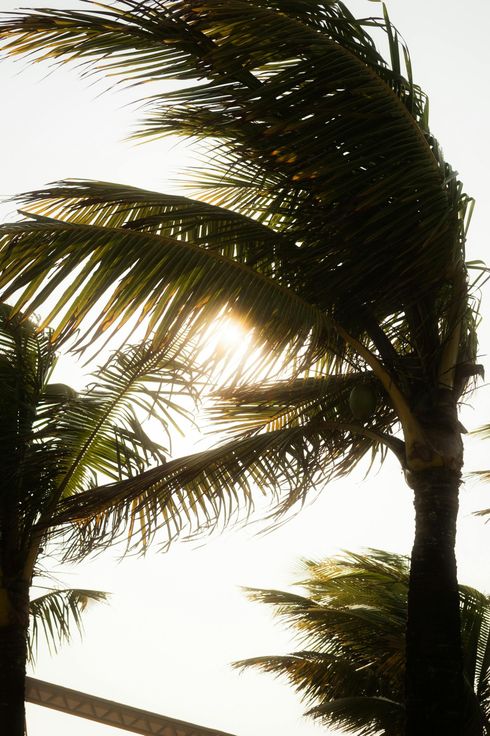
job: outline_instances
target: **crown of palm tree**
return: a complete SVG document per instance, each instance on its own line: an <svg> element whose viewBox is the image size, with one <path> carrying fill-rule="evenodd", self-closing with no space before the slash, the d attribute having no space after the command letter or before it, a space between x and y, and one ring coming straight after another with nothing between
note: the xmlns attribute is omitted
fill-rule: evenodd
<svg viewBox="0 0 490 736"><path fill-rule="evenodd" d="M1 436L0 467L4 483L0 513L1 547L7 550L3 565L3 575L32 571L41 546L59 525L56 520L58 508L66 498L74 502L102 480L117 480L140 473L151 464L165 462L168 450L148 436L142 426L142 419L155 417L164 436L178 419L189 419L187 410L182 406L183 398L195 396L187 371L176 359L174 349L155 351L145 344L130 346L112 356L95 374L93 382L79 393L64 384L49 382L56 356L48 331L38 332L32 322L26 321L9 306L0 304L0 398ZM75 528L63 527L60 543L62 554L77 559L104 546L104 539L84 537L84 547L78 543L79 531ZM180 389L175 380L181 370ZM171 392L167 382L170 375L172 379Z"/></svg>
<svg viewBox="0 0 490 736"><path fill-rule="evenodd" d="M349 471L362 457L392 449L406 462L404 444L393 436L400 421L407 441L414 446L424 440L424 423L432 414L436 393L443 385L459 396L476 367L475 307L468 295L464 242L471 203L428 127L428 100L413 80L408 53L388 18L356 20L342 2L235 0L120 0L113 6L98 5L82 11L45 10L11 14L0 23L4 52L54 62L77 61L87 74L102 73L134 85L175 79L179 88L151 95L136 135L144 139L176 132L205 142L210 167L201 173L201 201L102 182L66 181L19 197L26 219L1 227L4 297L24 288L16 308L34 310L54 295L56 303L45 321L57 320L55 338L65 339L82 325L84 343L143 318L155 349L170 338L197 345L220 314L238 314L253 327L254 346L262 349L262 367L289 364L288 379L262 381L249 369L246 383L222 391L214 413L231 432L232 440L216 449L177 460L140 476L87 494L74 504L68 499L59 521L91 516L98 533L112 535L135 528L136 520L144 517L142 541L161 527L167 539L187 529L208 528L253 508L255 488L267 486L279 515L303 500L308 489ZM355 421L348 397L358 384L371 386L377 410L369 422ZM385 34L390 59L383 59L369 33Z"/></svg>
<svg viewBox="0 0 490 736"><path fill-rule="evenodd" d="M255 668L287 679L309 707L307 714L327 725L344 729L362 736L398 736L403 733L405 676L405 638L409 576L409 561L404 556L371 549L365 554L349 553L317 562L303 561L304 578L298 584L306 591L304 596L285 591L247 589L249 599L271 605L277 617L292 630L302 649L283 656L261 656L234 663L237 668ZM468 695L466 733L490 733L490 604L487 596L471 587L459 586L465 677Z"/></svg>
<svg viewBox="0 0 490 736"><path fill-rule="evenodd" d="M57 519L59 508L67 498L73 504L99 482L131 477L154 463L164 463L169 451L164 446L148 436L142 425L144 418L152 417L158 424L160 433L166 440L170 424L190 417L185 406L197 396L188 371L177 359L175 346L155 350L145 343L127 347L111 356L93 376L93 382L79 392L64 384L50 381L56 358L55 348L49 331L42 331L7 304L0 304L0 470L2 481L0 500L0 625L1 649L0 685L0 720L10 734L24 733L24 692L26 655L33 662L40 638L54 651L69 638L73 628L82 629L82 615L87 603L106 599L104 592L80 589L50 589L29 602L30 588L40 588L39 561L47 549L49 555L78 561L106 546L107 539L80 532L78 525L59 523Z"/></svg>

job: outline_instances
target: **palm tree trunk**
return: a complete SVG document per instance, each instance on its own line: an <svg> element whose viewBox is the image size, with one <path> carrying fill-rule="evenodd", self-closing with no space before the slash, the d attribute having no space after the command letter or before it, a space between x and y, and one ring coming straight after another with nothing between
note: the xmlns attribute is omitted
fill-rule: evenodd
<svg viewBox="0 0 490 736"><path fill-rule="evenodd" d="M409 483L414 491L416 526L415 539L411 557L406 648L406 736L464 736L464 686L461 642L459 601L455 552L456 523L458 510L458 494L461 477L460 472L444 467L440 467L409 474Z"/></svg>
<svg viewBox="0 0 490 736"><path fill-rule="evenodd" d="M29 620L29 588L27 583L22 581L11 583L6 587L0 588L0 733L10 736L24 736L25 730L25 686L28 626Z"/></svg>

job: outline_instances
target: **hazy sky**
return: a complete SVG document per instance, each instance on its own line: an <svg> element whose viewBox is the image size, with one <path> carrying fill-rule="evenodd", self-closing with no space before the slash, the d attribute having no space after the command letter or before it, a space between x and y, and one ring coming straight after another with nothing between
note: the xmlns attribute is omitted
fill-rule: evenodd
<svg viewBox="0 0 490 736"><path fill-rule="evenodd" d="M261 654L286 652L293 647L286 634L266 611L246 601L238 586L285 587L296 577L299 557L319 558L342 549L360 549L368 546L409 553L413 532L412 502L398 466L391 461L364 482L361 471L348 480L334 483L293 521L268 536L256 537L252 530L232 530L196 547L177 543L169 553L117 562L115 556L104 555L78 569L54 570L65 585L92 587L113 592L111 603L88 611L84 641L76 641L55 658L41 652L33 676L241 736L276 734L283 736L314 736L326 731L301 717L302 707L287 685L258 674L238 674L228 667L233 660ZM189 159L184 150L164 142L135 146L123 141L136 117L125 104L138 95L113 91L99 96L105 85L81 81L75 69L50 70L44 65L26 68L24 62L1 61L0 69L3 109L0 118L0 196L36 188L56 179L72 177L112 180L164 191L172 189L171 180ZM489 0L391 0L390 15L410 46L416 81L430 94L431 126L477 205L469 236L468 258L485 258L490 227L487 132L489 119L487 31L490 19ZM488 505L489 490L470 482L462 492L458 548L460 580L490 592L488 561L490 529L470 513ZM29 736L121 734L120 729L111 729L40 708L28 707ZM483 388L463 410L463 420L469 430L490 419L489 391ZM470 438L467 443L467 469L489 466L490 445ZM20 6L80 7L80 2L38 2L0 0L0 9L7 11ZM481 359L485 363L489 345L488 306L483 307ZM377 14L380 5L360 0L346 4L360 15ZM4 206L5 218L13 207Z"/></svg>

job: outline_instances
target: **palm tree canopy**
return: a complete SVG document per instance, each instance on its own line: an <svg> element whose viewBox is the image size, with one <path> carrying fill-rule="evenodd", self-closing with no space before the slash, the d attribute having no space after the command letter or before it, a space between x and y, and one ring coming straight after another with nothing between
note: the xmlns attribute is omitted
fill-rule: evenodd
<svg viewBox="0 0 490 736"><path fill-rule="evenodd" d="M253 600L271 605L279 619L293 631L302 649L284 656L261 656L235 663L238 668L252 667L286 678L309 706L307 714L330 726L342 728L366 736L381 734L396 736L402 733L404 716L405 638L409 573L409 561L406 557L377 550L370 550L365 554L348 553L318 562L303 561L304 579L298 583L305 592L305 596L283 591L249 589L246 594ZM484 733L490 733L490 602L486 595L468 586L460 586L460 602L465 674L468 691L472 693L468 707L468 725L474 717L484 723Z"/></svg>
<svg viewBox="0 0 490 736"><path fill-rule="evenodd" d="M193 287L176 300L169 320L196 315L195 291L214 310L219 286L216 255L225 251L227 282L220 302L249 312L262 325L266 309L257 294L250 304L245 295L253 282L260 292L260 273L302 295L323 312L336 315L361 335L359 310L373 311L377 322L402 332L398 313L426 298L431 287L438 296L438 314L447 310L455 280L461 289L463 219L468 200L428 128L426 96L412 81L409 57L389 21L357 21L342 2L317 3L278 0L274 4L253 0L205 0L201 3L122 0L113 8L97 6L87 12L47 10L13 14L1 22L5 52L86 63L88 71L102 71L138 83L166 78L184 82L176 92L157 93L147 101L148 110L138 132L142 137L179 133L213 140L212 169L207 176L208 198L233 210L232 214L177 198L134 195L120 187L123 203L114 203L114 188L59 187L39 195L38 205L53 196L58 214L78 224L78 228L37 218L5 233L6 242L21 240L27 259L8 270L3 283L27 284L47 263L31 257L33 244L45 240L53 247L51 264L64 257L64 268L49 291L71 270L67 262L87 258L90 264L77 285L85 284L83 298L77 297L77 317L84 315L94 299L130 267L134 282L141 271L149 282L152 263L161 297L164 289L177 290L179 281L192 271ZM100 327L113 316L147 305L154 312L151 285L139 292L125 280L110 309L97 320ZM383 60L367 30L374 26L388 34L391 60ZM97 282L93 276L98 262L106 267L107 239L117 240L111 247L113 275ZM215 271L207 292L198 277L211 267ZM268 314L274 298L280 310L282 290L269 291ZM315 322L308 310L302 316L311 329ZM161 262L171 250L173 270ZM178 234L175 253L167 239ZM254 268L249 283L243 265ZM275 320L268 318L265 328L270 331ZM184 245L183 241L201 246L196 250ZM111 228L131 230L118 235ZM259 235L258 221L267 226ZM380 292L379 283L391 285ZM150 237L156 229L161 239Z"/></svg>
<svg viewBox="0 0 490 736"><path fill-rule="evenodd" d="M0 228L4 297L23 289L16 309L33 310L54 295L55 304L45 321L57 320L55 337L66 338L82 325L82 343L144 320L154 349L175 338L199 351L199 344L222 317L234 313L248 327L263 357L218 396L213 415L231 438L218 448L177 460L64 503L57 518L69 522L91 517L88 534L113 535L132 530L137 519L143 540L162 527L167 540L185 529L211 528L252 509L257 486L269 489L278 515L303 502L308 489L349 471L362 457L392 449L406 466L413 455L394 434L400 423L410 447L426 443L424 429L444 388L456 402L476 368L476 307L468 293L464 235L472 205L429 129L426 96L413 81L409 55L388 18L356 20L343 3L299 0L118 0L114 6L94 5L85 12L52 9L9 14L0 23L4 52L57 63L73 60L88 73L118 75L124 84L157 83L137 132L141 139L177 133L202 142L209 165L200 175L200 201L103 182L65 181L19 196L25 219ZM370 418L357 422L351 404L352 390L359 385L370 387L375 411ZM383 59L374 41L381 33L388 40L389 58ZM176 80L178 89L158 91L159 81ZM286 379L278 380L272 369L287 363ZM261 380L265 365L269 367L268 381Z"/></svg>
<svg viewBox="0 0 490 736"><path fill-rule="evenodd" d="M142 425L144 418L153 417L165 438L171 424L190 419L185 405L195 394L187 370L175 359L175 349L154 351L146 343L127 347L111 356L93 377L93 382L79 393L64 384L49 382L56 356L49 331L38 331L32 322L25 320L8 305L0 305L0 401L1 435L0 468L3 480L2 505L0 512L1 545L6 551L3 560L14 560L17 571L28 564L31 574L37 556L47 534L58 526L55 520L58 506L65 499L77 499L103 480L115 480L136 475L152 464L166 462L169 449L148 436ZM64 529L61 547L62 554L77 558L104 545L104 541L93 538L84 550L76 544L77 530Z"/></svg>

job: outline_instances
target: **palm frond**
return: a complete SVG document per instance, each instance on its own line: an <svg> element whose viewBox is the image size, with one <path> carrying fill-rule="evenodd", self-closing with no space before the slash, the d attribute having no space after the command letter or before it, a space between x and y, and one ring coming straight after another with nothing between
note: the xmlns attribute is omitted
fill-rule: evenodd
<svg viewBox="0 0 490 736"><path fill-rule="evenodd" d="M92 382L80 393L63 384L48 382L56 357L49 332L39 332L35 325L9 306L0 305L0 345L2 349L0 364L0 390L1 435L0 468L5 481L4 503L0 520L2 533L16 549L24 551L40 543L39 531L45 527L60 499L85 491L106 479L118 480L134 476L153 464L165 462L170 452L161 442L161 436L169 442L171 430L183 431L191 420L191 408L198 397L199 377L183 364L184 352L179 342L156 349L147 343L127 347L113 354L95 374ZM142 424L150 417L159 433L157 440L150 437Z"/></svg>
<svg viewBox="0 0 490 736"><path fill-rule="evenodd" d="M411 82L387 67L363 30L343 6L336 4L320 33L269 6L252 2L223 3L211 1L202 3L185 18L189 28L197 28L218 47L218 56L232 50L244 67L251 52L265 64L274 61L279 68L258 85L234 80L233 65L228 65L228 83L210 72L212 82L156 97L146 133L153 135L172 131L225 139L223 172L236 179L238 169L254 168L252 181L260 181L266 211L283 210L302 232L322 233L323 248L333 249L341 243L358 244L355 255L364 274L375 270L382 236L398 276L409 268L408 259L403 269L396 257L418 258L417 251L432 270L431 259L439 248L442 259L448 256L448 247L438 238L456 225L450 212L461 199L456 188L444 190L446 165L424 125L424 97ZM414 221L414 206L417 210L417 250L410 249L415 237L409 230ZM252 34L243 32L246 24L260 22L260 32ZM393 248L391 237L403 239L404 248ZM272 189L264 185L265 171L272 177ZM420 206L425 200L430 207L425 215ZM287 56L288 64L281 70L280 59ZM328 232L334 241L324 245ZM264 169L264 176L257 176L257 167ZM328 211L328 231L325 226L325 212ZM213 169L220 157L213 156ZM424 256L418 248L424 241ZM351 292L358 294L357 283Z"/></svg>
<svg viewBox="0 0 490 736"><path fill-rule="evenodd" d="M39 333L32 322L27 322L8 305L0 303L0 414L1 418L0 435L0 468L4 482L3 503L0 524L2 535L7 536L16 548L22 547L25 533L29 533L30 525L37 512L37 504L42 504L49 492L49 479L43 469L43 461L49 453L49 448L33 446L33 436L36 430L37 408L56 358L49 332Z"/></svg>
<svg viewBox="0 0 490 736"><path fill-rule="evenodd" d="M47 385L40 401L30 457L33 468L34 485L30 494L35 503L35 524L44 526L49 520L57 503L63 498L75 495L97 485L101 478L111 478L117 480L140 473L151 464L165 462L170 450L149 436L143 426L144 419L153 418L165 439L169 439L171 430L180 429L177 422L182 419L188 426L191 418L186 402L197 399L197 389L193 387L188 369L183 366L175 355L177 347L170 347L156 351L146 343L135 346L129 346L113 354L94 376L94 380L80 393L67 396L65 391L61 391L61 403L57 397L61 387ZM36 485L40 472L49 484L49 492L42 498Z"/></svg>
<svg viewBox="0 0 490 736"><path fill-rule="evenodd" d="M465 673L471 686L478 693L480 678L486 676L487 665L484 663L485 651L488 645L490 636L490 598L474 588L460 585L461 631L463 647Z"/></svg>
<svg viewBox="0 0 490 736"><path fill-rule="evenodd" d="M30 212L73 223L92 225L108 228L124 228L151 232L167 237L176 238L202 246L238 261L259 268L259 264L269 265L272 254L280 260L295 251L295 244L287 235L278 233L243 215L200 201L177 195L170 195L115 183L85 180L67 180L54 183L44 189L17 195L12 199Z"/></svg>
<svg viewBox="0 0 490 736"><path fill-rule="evenodd" d="M286 678L305 703L313 705L328 698L332 700L344 697L353 692L362 692L368 694L377 691L377 683L375 674L368 668L359 668L355 662L348 661L347 657L337 656L328 652L308 651L295 652L282 656L269 656L255 657L233 663L234 668L244 670L250 667L278 678Z"/></svg>
<svg viewBox="0 0 490 736"><path fill-rule="evenodd" d="M0 283L6 296L23 287L27 287L16 308L34 310L64 284L63 295L46 319L46 324L61 312L54 338L74 332L85 318L93 319L93 326L85 332L97 338L108 328L113 333L137 312L140 320L145 318L156 348L187 330L188 340L202 332L225 310L247 316L253 325L256 346L262 345L274 356L303 354L306 364L334 346L338 350L339 340L325 315L302 297L245 265L185 241L144 232L64 222L33 215L31 220L3 226L1 242L4 270ZM47 250L52 254L51 267L45 272ZM90 312L97 307L97 313Z"/></svg>
<svg viewBox="0 0 490 736"><path fill-rule="evenodd" d="M30 601L29 610L30 619L28 643L28 660L34 664L39 647L46 645L52 654L57 652L62 645L69 642L75 627L81 635L83 631L83 613L89 604L107 601L108 594L104 592L85 589L62 589L51 591Z"/></svg>
<svg viewBox="0 0 490 736"><path fill-rule="evenodd" d="M143 13L138 13L138 2L126 4L127 12L120 8L108 8L87 12L46 9L27 13L17 12L11 14L2 21L1 31L7 53L14 55L27 55L38 60L45 59L52 61L59 59L81 60L111 73L116 69L125 69L125 75L137 78L143 72L155 79L177 76L183 79L189 78L189 61L197 43L192 37L178 49L164 41L173 38L176 42L182 27L178 20L173 20L170 13L161 17L153 11L145 22Z"/></svg>
<svg viewBox="0 0 490 736"><path fill-rule="evenodd" d="M189 0L175 2L122 0L114 7L100 6L89 12L46 10L9 16L1 26L7 52L61 60L75 59L134 82L168 77L186 81L179 90L154 95L143 134L181 133L213 138L214 190L205 196L264 223L297 244L282 273L283 282L308 295L309 302L335 316L347 330L359 328L359 313L373 311L374 321L393 331L404 312L406 349L426 347L435 358L461 318L455 299L464 307L465 296L458 285L465 276L463 249L469 201L428 128L426 98L413 81L408 53L388 18L356 20L343 3L322 4L314 9L301 2L246 0L201 0L197 6ZM374 27L387 33L390 60L385 62L368 33ZM109 320L123 318L136 306L117 294L108 315ZM207 297L187 272L188 260L178 260L188 290L198 294L198 304ZM245 299L228 294L234 305L252 318L258 316ZM17 279L18 269L11 261L6 266L7 278ZM78 303L90 303L94 294L84 289ZM137 268L122 279L126 293ZM474 328L468 323L467 344L474 338ZM45 293L37 281L30 294ZM256 270L273 273L263 261ZM449 358L451 366L460 362L462 355ZM438 305L439 320L428 319ZM261 326L262 333L273 332L272 325ZM64 327L75 329L78 317ZM161 299L171 296L168 290L162 289ZM53 261L63 255L52 251ZM216 136L223 142L216 150Z"/></svg>
<svg viewBox="0 0 490 736"><path fill-rule="evenodd" d="M475 682L477 697L479 702L483 704L483 708L488 723L487 732L490 733L490 634L482 626L482 633L485 632L485 637L481 636L481 644L479 645L476 672L478 680L477 687ZM486 627L487 621L484 622Z"/></svg>
<svg viewBox="0 0 490 736"><path fill-rule="evenodd" d="M344 428L336 422L318 421L312 419L311 423L234 439L213 449L176 459L146 471L135 477L95 488L67 499L60 503L47 525L53 527L75 522L73 528L74 542L70 555L87 554L92 550L95 538L102 547L129 534L128 545L135 549L144 549L158 532L161 546L166 547L177 536L191 537L223 526L231 521L245 521L258 504L262 510L271 508L271 516L277 520L306 501L308 491L314 488L318 491L333 476L347 472L372 448L373 439L361 433L353 436L352 427Z"/></svg>
<svg viewBox="0 0 490 736"><path fill-rule="evenodd" d="M329 725L361 733L394 735L401 732L404 714L405 636L409 571L408 558L378 550L368 550L366 554L350 553L316 562L309 560L303 561L304 577L298 584L307 592L306 596L278 590L247 589L246 593L251 600L271 605L276 614L292 631L305 649L283 656L256 657L236 663L239 668L251 667L287 678L309 707L307 714ZM490 733L488 688L490 609L488 597L469 586L460 586L460 600L465 677L467 688L467 725L478 723Z"/></svg>
<svg viewBox="0 0 490 736"><path fill-rule="evenodd" d="M325 703L309 711L308 714L338 728L346 729L362 736L381 736L388 733L400 733L404 723L405 711L403 704L381 697L362 697L353 697L341 698Z"/></svg>
<svg viewBox="0 0 490 736"><path fill-rule="evenodd" d="M318 421L336 421L340 427L350 426L354 432L356 421L349 403L349 398L354 387L361 385L370 387L377 400L372 420L365 426L380 434L391 430L397 419L380 383L369 371L357 371L353 368L351 372L333 375L303 376L294 379L273 382L265 381L259 384L247 384L243 386L223 388L215 393L213 402L208 410L212 427L226 428L227 433L249 434L306 424L314 419ZM362 433L362 427L357 428Z"/></svg>
<svg viewBox="0 0 490 736"><path fill-rule="evenodd" d="M374 594L368 601L361 598L356 604L353 588L360 589L362 585L358 580L346 594L346 603L334 599L318 603L309 598L277 590L248 590L247 594L251 599L273 606L276 614L293 629L302 646L322 654L328 654L341 659L346 658L359 671L369 667L369 675L375 675L376 679L374 692L388 694L403 700L403 679L399 679L404 659L404 633L407 617L401 601L399 610L394 610L393 601L386 605L374 605ZM337 683L331 683L329 687L335 688Z"/></svg>
<svg viewBox="0 0 490 736"><path fill-rule="evenodd" d="M221 403L214 408L231 440L210 450L169 461L133 476L127 469L118 477L101 466L94 467L114 477L115 482L73 494L64 491L64 499L50 517L39 523L52 528L74 521L71 557L86 553L97 538L96 547L105 545L129 533L129 546L143 550L157 533L162 545L167 546L177 536L191 536L247 518L257 505L279 519L304 503L310 488L320 489L328 480L346 473L370 451L373 460L378 452L382 460L388 448L403 455L403 443L391 434L396 416L380 394L380 405L370 421L365 423L354 420L349 403L349 395L352 387L374 377L353 373L330 378L306 378L266 385L230 389L221 393ZM79 421L82 434L74 433L74 449L85 447L80 438L93 423L89 416L85 419L74 404L75 422ZM90 437L96 452L106 430L98 440L99 428L95 425ZM60 487L69 488L63 480Z"/></svg>

